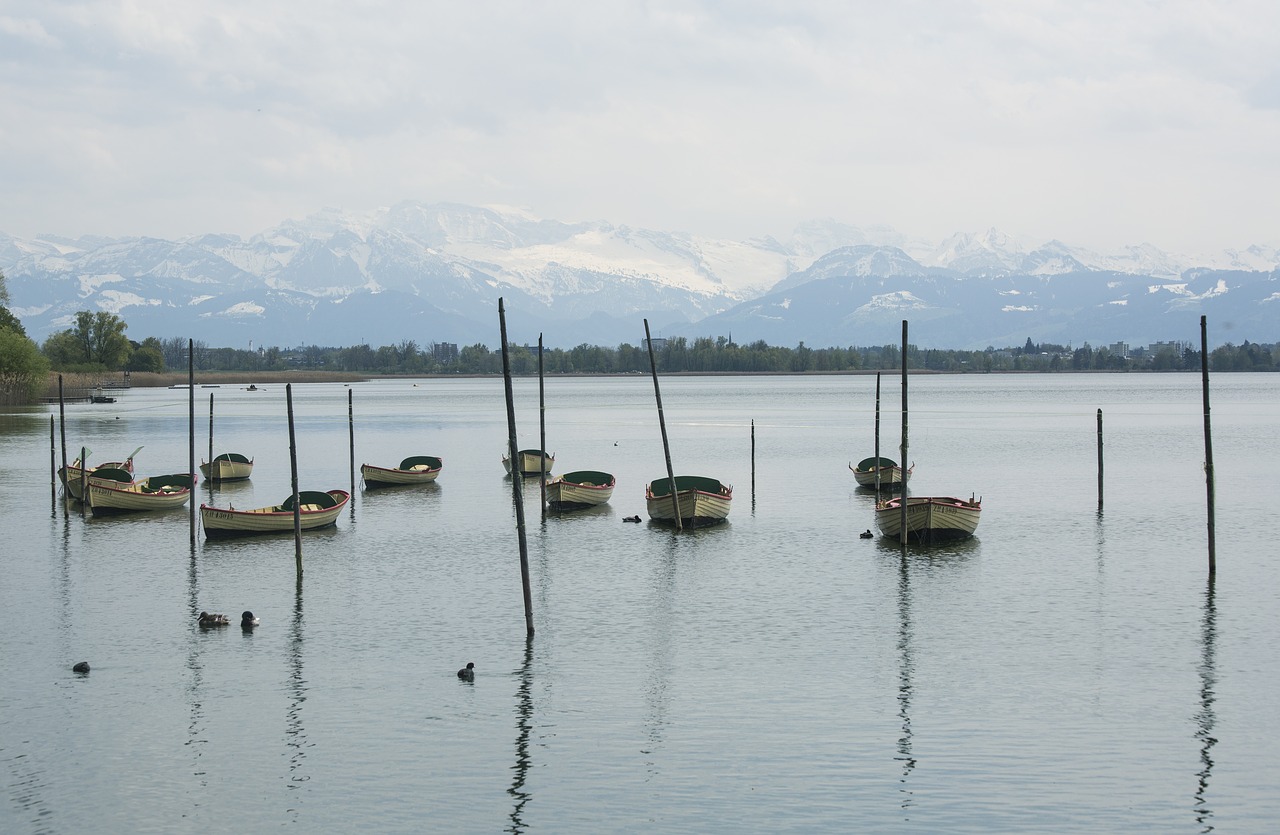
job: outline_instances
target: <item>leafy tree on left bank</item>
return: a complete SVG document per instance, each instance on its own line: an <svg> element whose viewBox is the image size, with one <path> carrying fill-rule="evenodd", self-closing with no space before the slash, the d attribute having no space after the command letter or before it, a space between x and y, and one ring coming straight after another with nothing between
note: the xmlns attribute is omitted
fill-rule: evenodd
<svg viewBox="0 0 1280 835"><path fill-rule="evenodd" d="M13 404L29 402L37 398L47 381L49 363L40 352L34 341L28 338L20 321L6 308L9 298L3 274L0 272L0 402Z"/></svg>

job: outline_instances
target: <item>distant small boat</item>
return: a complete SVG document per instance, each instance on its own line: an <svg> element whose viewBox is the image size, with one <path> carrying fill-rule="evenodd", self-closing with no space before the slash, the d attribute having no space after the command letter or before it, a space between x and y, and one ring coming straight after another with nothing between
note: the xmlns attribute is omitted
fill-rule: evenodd
<svg viewBox="0 0 1280 835"><path fill-rule="evenodd" d="M864 459L855 466L851 462L848 467L853 473L856 481L860 486L876 489L878 480L880 490L900 490L909 479L915 465L913 465L905 470L890 458L873 456Z"/></svg>
<svg viewBox="0 0 1280 835"><path fill-rule="evenodd" d="M279 505L246 510L211 507L202 503L199 510L206 538L225 538L245 535L292 531L294 514L293 497L289 496ZM314 491L300 491L298 495L301 530L311 530L333 525L351 497L346 490L335 489L324 492Z"/></svg>
<svg viewBox="0 0 1280 835"><path fill-rule="evenodd" d="M191 496L192 480L190 474L175 474L155 476L135 481L113 480L105 477L101 468L88 481L88 502L92 512L95 516L129 512L162 510L183 506ZM123 473L126 471L112 469L112 473Z"/></svg>
<svg viewBox="0 0 1280 835"><path fill-rule="evenodd" d="M518 451L519 461L519 468L522 475L538 474L545 472L550 475L554 462L554 454L549 455L539 449L525 449ZM510 456L504 453L502 457L503 466L509 475L512 471ZM541 462L545 459L545 471Z"/></svg>
<svg viewBox="0 0 1280 835"><path fill-rule="evenodd" d="M253 460L239 453L224 453L214 457L212 462L201 462L199 469L206 480L231 481L248 479L252 475L253 465Z"/></svg>
<svg viewBox="0 0 1280 835"><path fill-rule="evenodd" d="M546 494L549 507L558 510L573 510L606 504L610 499L616 483L615 478L612 474L598 471L574 471L549 481L546 486Z"/></svg>
<svg viewBox="0 0 1280 835"><path fill-rule="evenodd" d="M243 390L250 391L261 391L255 384L251 384Z"/></svg>
<svg viewBox="0 0 1280 835"><path fill-rule="evenodd" d="M82 500L81 484L84 468L80 458L76 458L73 462L64 468L59 468L58 475L66 491L75 499ZM139 445L124 462L107 462L88 469L84 477L87 481L98 469L114 469L123 470L130 475L128 480L132 480L132 475L134 468L133 459L143 447Z"/></svg>
<svg viewBox="0 0 1280 835"><path fill-rule="evenodd" d="M974 534L980 518L981 500L970 499L966 500L948 496L920 497L907 497L907 541L923 544L931 544L968 538ZM901 538L902 497L894 497L878 502L875 512L876 524L883 536L895 539Z"/></svg>
<svg viewBox="0 0 1280 835"><path fill-rule="evenodd" d="M368 464L361 464L361 475L367 488L422 484L434 482L440 473L443 463L441 458L432 456L412 456L404 459L397 468L386 468Z"/></svg>
<svg viewBox="0 0 1280 835"><path fill-rule="evenodd" d="M682 527L694 527L710 525L725 521L729 512L732 498L732 487L713 478L698 476L675 476L675 485ZM676 517L675 504L671 497L671 478L664 476L649 483L646 487L646 499L648 514L651 520L674 523Z"/></svg>

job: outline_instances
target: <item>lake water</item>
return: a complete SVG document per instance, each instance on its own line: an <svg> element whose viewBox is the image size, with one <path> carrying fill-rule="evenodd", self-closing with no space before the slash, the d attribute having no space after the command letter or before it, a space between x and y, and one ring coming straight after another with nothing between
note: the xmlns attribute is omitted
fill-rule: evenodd
<svg viewBox="0 0 1280 835"><path fill-rule="evenodd" d="M663 378L662 393L676 474L712 475L736 487L728 524L682 534L646 521L643 485L666 472L649 377L547 380L547 448L557 454L555 470L607 469L619 483L608 507L541 520L536 479L524 486L535 637L526 639L512 489L500 463L507 432L501 379L397 380L293 387L301 489L349 488L348 392L353 392L356 461L392 466L410 454L441 455L445 467L435 486L360 491L335 528L304 535L304 575L297 581L292 536L190 544L189 510L99 520L66 513L50 494L50 408L12 409L0 418L3 547L1 597L0 832L374 831L379 832L1268 832L1280 821L1280 574L1274 550L1280 458L1280 375L1216 375L1212 385L1218 579L1208 584L1204 447L1199 375L913 376L909 401L914 494L980 495L984 513L975 539L928 550L857 536L873 526L873 497L857 489L847 465L873 453L874 376ZM214 394L215 449L255 457L253 480L216 489L213 503L247 508L279 503L290 491L285 387L196 389L197 459L207 456L209 394ZM67 407L67 443L99 463L139 447L139 476L187 470L188 392L159 389L125 391L114 404ZM520 447L538 447L537 380L515 381ZM898 378L885 375L882 454L898 458ZM258 630L196 628L199 611L258 614ZM1096 409L1104 410L1106 509L1097 511ZM454 675L469 660L477 666L473 684Z"/></svg>

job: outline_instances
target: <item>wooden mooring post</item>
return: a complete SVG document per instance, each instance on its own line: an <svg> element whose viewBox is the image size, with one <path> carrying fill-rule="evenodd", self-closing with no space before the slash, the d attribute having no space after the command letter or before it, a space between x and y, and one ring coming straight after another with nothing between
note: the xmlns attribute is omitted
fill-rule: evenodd
<svg viewBox="0 0 1280 835"><path fill-rule="evenodd" d="M1096 415L1097 425L1097 470L1098 510L1102 511L1104 503L1104 447L1103 424L1103 410L1099 408Z"/></svg>
<svg viewBox="0 0 1280 835"><path fill-rule="evenodd" d="M59 418L62 472L64 479L69 479L70 475L68 470L65 416L65 407L63 391L63 375L59 373L58 378L59 402ZM69 511L64 501L64 519L69 518ZM69 491L69 485L64 483L64 490Z"/></svg>
<svg viewBox="0 0 1280 835"><path fill-rule="evenodd" d="M190 543L194 550L197 541L196 526L196 497L195 432L194 364L194 340L189 337L188 356L189 441L189 472L191 492L189 521L189 533Z"/></svg>
<svg viewBox="0 0 1280 835"><path fill-rule="evenodd" d="M56 452L56 435L55 418L51 413L50 418L50 461L51 483L51 514L56 517L57 489L57 485L58 479L57 475Z"/></svg>
<svg viewBox="0 0 1280 835"><path fill-rule="evenodd" d="M498 303L504 387L508 424L508 452L511 468L513 495L516 517L523 598L527 635L532 636L534 632L523 497L521 463L518 448L505 314L504 302L501 296ZM540 451L545 462L545 450ZM541 466L545 479L545 464Z"/></svg>
<svg viewBox="0 0 1280 835"><path fill-rule="evenodd" d="M286 399L289 445L289 449L294 530L296 572L300 583L303 571L302 545L298 480L296 440L294 421L291 382L286 387Z"/></svg>
<svg viewBox="0 0 1280 835"><path fill-rule="evenodd" d="M538 342L538 378L539 386L540 466L540 485L541 517L544 522L547 515L547 468L546 426L545 419L546 413L544 391L543 335L540 332Z"/></svg>
<svg viewBox="0 0 1280 835"><path fill-rule="evenodd" d="M218 479L220 475L220 468L215 465L213 452L214 446L214 394L210 391L209 400L209 424L208 447L208 459L209 473L207 479L210 496L213 494L213 486L215 479Z"/></svg>
<svg viewBox="0 0 1280 835"><path fill-rule="evenodd" d="M656 364L647 317L644 322L646 341L651 368L665 460L669 481L670 492L677 531L682 530L682 514L680 509L679 498L671 458L663 408L656 368Z"/></svg>
<svg viewBox="0 0 1280 835"><path fill-rule="evenodd" d="M905 547L908 541L908 493L906 487L906 469L908 458L908 364L907 356L908 350L908 321L903 319L902 326L901 387L901 423L900 458L903 474L904 482L900 500L900 546Z"/></svg>
<svg viewBox="0 0 1280 835"><path fill-rule="evenodd" d="M1215 517L1215 493L1214 470L1211 436L1207 330L1207 317L1203 315L1200 317L1203 418L1205 453L1205 466L1207 501L1207 527L1209 574L1212 578L1216 572Z"/></svg>
<svg viewBox="0 0 1280 835"><path fill-rule="evenodd" d="M352 508L354 511L355 495L355 465L354 432L353 391L348 388L348 411L349 433L349 460L350 482L350 489Z"/></svg>

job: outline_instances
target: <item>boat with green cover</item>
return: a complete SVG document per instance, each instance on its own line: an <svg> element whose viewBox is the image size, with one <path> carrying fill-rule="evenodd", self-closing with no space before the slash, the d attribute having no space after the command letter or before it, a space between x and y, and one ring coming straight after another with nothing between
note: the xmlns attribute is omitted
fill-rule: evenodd
<svg viewBox="0 0 1280 835"><path fill-rule="evenodd" d="M585 470L569 472L546 483L546 494L549 507L558 510L575 510L605 504L610 499L616 483L615 478L612 474L600 471Z"/></svg>
<svg viewBox="0 0 1280 835"><path fill-rule="evenodd" d="M217 508L201 504L200 513L206 537L211 539L256 534L293 531L294 507L292 494L279 505L246 510L237 510L232 507ZM351 497L346 490L335 489L327 491L298 491L298 502L301 530L310 530L333 525Z"/></svg>
<svg viewBox="0 0 1280 835"><path fill-rule="evenodd" d="M675 476L675 502L672 497L671 478L664 476L646 485L646 500L649 517L655 521L674 523L677 517L676 508L677 502L682 527L697 527L715 524L725 521L730 510L733 487L713 478L700 476Z"/></svg>
<svg viewBox="0 0 1280 835"><path fill-rule="evenodd" d="M423 484L434 482L442 470L443 463L440 457L421 455L406 457L396 468L385 468L370 464L361 464L361 475L367 488Z"/></svg>

